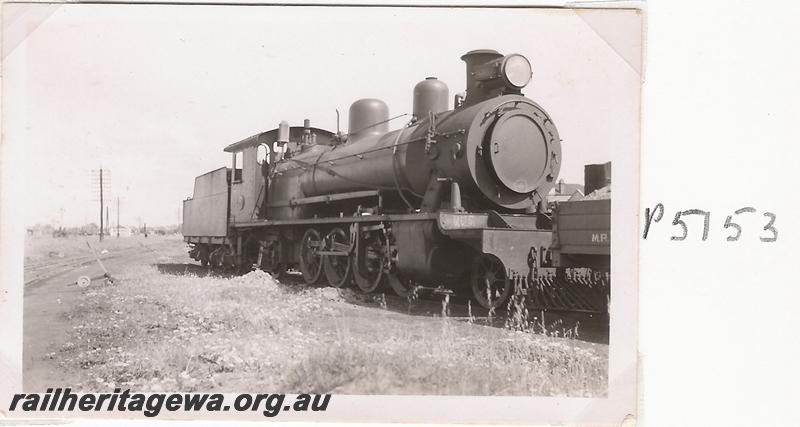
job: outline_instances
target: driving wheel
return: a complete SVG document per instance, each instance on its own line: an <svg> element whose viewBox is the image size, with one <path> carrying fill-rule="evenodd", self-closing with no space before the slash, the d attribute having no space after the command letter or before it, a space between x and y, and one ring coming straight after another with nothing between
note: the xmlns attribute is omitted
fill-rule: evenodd
<svg viewBox="0 0 800 427"><path fill-rule="evenodd" d="M300 255L300 267L305 283L311 285L319 284L323 271L323 256L318 254L323 245L320 233L316 230L310 227L304 234L301 240Z"/></svg>
<svg viewBox="0 0 800 427"><path fill-rule="evenodd" d="M327 254L323 258L323 266L326 277L330 285L336 288L342 288L348 286L352 279L352 266L349 253L350 249L349 234L340 228L334 228L326 237L325 245Z"/></svg>

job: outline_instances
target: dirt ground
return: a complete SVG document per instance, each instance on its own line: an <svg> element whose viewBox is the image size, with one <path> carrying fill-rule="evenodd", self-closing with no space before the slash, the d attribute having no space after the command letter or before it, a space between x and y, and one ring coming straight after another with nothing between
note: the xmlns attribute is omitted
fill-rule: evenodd
<svg viewBox="0 0 800 427"><path fill-rule="evenodd" d="M487 313L469 308L459 297L444 305L440 297L421 298L413 303L392 295L364 295L354 291L303 285L293 276L278 282L262 271L234 277L212 272L189 259L180 237L128 237L96 246L106 268L117 279L113 285L97 279L84 289L73 284L79 275L98 277L103 272L82 240L57 243L64 249L42 253L50 245L40 242L26 246L26 283L24 303L24 389L30 392L63 385L86 391L101 391L120 387L146 391L214 391L327 392L345 394L404 394L605 396L607 387L608 351L608 316L540 312L532 314L525 331L511 331L502 312L487 319Z"/></svg>

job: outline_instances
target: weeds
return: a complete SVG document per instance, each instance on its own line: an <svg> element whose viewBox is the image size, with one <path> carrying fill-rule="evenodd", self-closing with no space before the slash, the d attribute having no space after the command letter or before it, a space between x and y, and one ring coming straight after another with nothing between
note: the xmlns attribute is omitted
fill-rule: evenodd
<svg viewBox="0 0 800 427"><path fill-rule="evenodd" d="M386 300L385 295L384 293L381 293L379 299L379 304L382 309L385 310L387 309L387 304Z"/></svg>
<svg viewBox="0 0 800 427"><path fill-rule="evenodd" d="M450 295L449 293L445 293L442 299L442 303L441 316L444 318L448 318L450 315Z"/></svg>
<svg viewBox="0 0 800 427"><path fill-rule="evenodd" d="M600 396L605 394L607 365L603 357L565 340L553 341L542 336L509 334L497 340L476 340L474 336L462 337L460 327L420 337L401 335L392 341L380 343L367 342L352 336L312 353L289 372L283 385L287 392L306 390L316 393L448 394L479 395L495 394L523 395Z"/></svg>
<svg viewBox="0 0 800 427"><path fill-rule="evenodd" d="M441 308L442 322L376 309L375 303L386 310L386 296L368 300L348 290L284 285L260 270L235 278L163 274L152 266L133 266L119 273L119 286L90 288L84 291L82 303L67 315L74 331L56 353L47 354L66 370L77 372L83 380L75 387L87 392L121 386L143 391L250 391L261 388L282 392L327 392L361 394L431 394L605 396L607 385L607 347L553 336L577 337L578 330L561 331L558 324L546 325L544 312L530 320L523 297L517 294L507 308L511 313L504 329L477 325L469 302L467 322L451 322L450 297L444 294Z"/></svg>

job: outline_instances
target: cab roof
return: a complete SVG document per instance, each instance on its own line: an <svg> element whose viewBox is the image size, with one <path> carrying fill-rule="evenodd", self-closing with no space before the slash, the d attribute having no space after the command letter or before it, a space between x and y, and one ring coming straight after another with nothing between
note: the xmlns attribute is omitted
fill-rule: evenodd
<svg viewBox="0 0 800 427"><path fill-rule="evenodd" d="M271 143L277 141L278 131L278 127L249 137L229 145L223 150L226 152L237 152L250 147L259 145L261 143ZM317 134L317 144L328 145L333 139L335 133L324 129L313 127L309 127L312 133ZM295 142L300 142L303 132L306 128L302 126L294 126L290 128L290 141Z"/></svg>

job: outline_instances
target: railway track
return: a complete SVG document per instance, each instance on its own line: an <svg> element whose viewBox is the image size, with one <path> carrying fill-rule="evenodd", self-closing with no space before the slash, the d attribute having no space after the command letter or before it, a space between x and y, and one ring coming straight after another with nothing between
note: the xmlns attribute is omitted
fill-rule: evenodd
<svg viewBox="0 0 800 427"><path fill-rule="evenodd" d="M52 258L30 262L25 261L24 268L24 285L28 286L35 283L67 272L81 266L95 262L97 261L93 254L85 254L61 258ZM137 246L129 248L119 249L107 253L98 255L100 260L110 259L117 257L130 255L140 250Z"/></svg>

